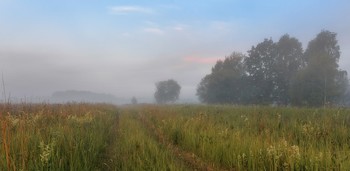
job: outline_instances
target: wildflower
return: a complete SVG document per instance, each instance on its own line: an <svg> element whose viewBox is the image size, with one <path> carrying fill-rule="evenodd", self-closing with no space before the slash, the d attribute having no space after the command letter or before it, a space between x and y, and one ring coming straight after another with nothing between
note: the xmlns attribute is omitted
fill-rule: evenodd
<svg viewBox="0 0 350 171"><path fill-rule="evenodd" d="M39 147L41 152L40 156L40 160L43 164L47 164L49 160L50 159L53 152L54 148L56 144L56 141L55 140L50 143L46 145L43 141L41 141Z"/></svg>
<svg viewBox="0 0 350 171"><path fill-rule="evenodd" d="M290 147L291 157L298 160L300 159L300 151L298 146L297 145L293 145Z"/></svg>
<svg viewBox="0 0 350 171"><path fill-rule="evenodd" d="M39 114L35 114L32 119L33 122L35 123L42 119L43 116L42 113L37 113Z"/></svg>
<svg viewBox="0 0 350 171"><path fill-rule="evenodd" d="M19 119L18 118L14 118L16 119L11 120L13 126L15 126L19 123Z"/></svg>
<svg viewBox="0 0 350 171"><path fill-rule="evenodd" d="M282 142L282 148L285 149L288 147L288 142L284 139L280 142Z"/></svg>
<svg viewBox="0 0 350 171"><path fill-rule="evenodd" d="M312 134L313 133L315 129L310 122L308 123L303 125L302 128L303 133L307 135L310 134Z"/></svg>
<svg viewBox="0 0 350 171"><path fill-rule="evenodd" d="M267 152L268 156L273 156L277 154L276 148L275 147L271 145L271 146L267 148Z"/></svg>
<svg viewBox="0 0 350 171"><path fill-rule="evenodd" d="M247 116L243 115L241 115L241 118L246 122L249 120Z"/></svg>
<svg viewBox="0 0 350 171"><path fill-rule="evenodd" d="M68 119L81 124L88 123L92 122L94 120L94 116L92 114L88 113L84 115L79 117L76 115L72 115L68 116Z"/></svg>
<svg viewBox="0 0 350 171"><path fill-rule="evenodd" d="M9 121L10 121L13 126L16 126L19 122L20 121L19 118L16 117L11 115L12 114L8 113L8 117L7 117Z"/></svg>

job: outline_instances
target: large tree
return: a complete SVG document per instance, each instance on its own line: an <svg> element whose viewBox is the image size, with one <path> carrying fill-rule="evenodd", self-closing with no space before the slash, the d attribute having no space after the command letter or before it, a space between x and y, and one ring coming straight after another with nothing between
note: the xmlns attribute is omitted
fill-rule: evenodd
<svg viewBox="0 0 350 171"><path fill-rule="evenodd" d="M302 69L305 65L305 60L303 57L303 52L302 45L296 38L292 37L291 38L288 34L284 34L279 40L276 44L276 56L273 70L275 76L274 81L275 88L273 96L276 103L286 105L290 103L290 96L289 92L292 78L295 76L298 71Z"/></svg>
<svg viewBox="0 0 350 171"><path fill-rule="evenodd" d="M158 104L164 104L170 102L174 102L177 100L178 100L181 88L181 87L175 80L169 79L169 80L157 82L156 85L156 91L154 95L155 99Z"/></svg>
<svg viewBox="0 0 350 171"><path fill-rule="evenodd" d="M316 37L316 38L310 41L304 55L306 62L306 67L298 73L293 81L293 86L291 90L292 100L293 103L299 105L309 105L316 106L325 105L329 103L336 103L345 92L347 83L347 75L346 71L340 70L338 67L338 63L340 56L340 48L337 41L336 37L336 33L328 31L321 31Z"/></svg>
<svg viewBox="0 0 350 171"><path fill-rule="evenodd" d="M247 70L248 76L248 84L251 85L251 91L250 89L252 99L250 101L251 103L260 104L265 104L273 102L273 92L275 88L274 79L276 77L274 69L277 52L276 49L276 44L270 39L266 39L257 45L252 47L248 52L248 57L244 61Z"/></svg>
<svg viewBox="0 0 350 171"><path fill-rule="evenodd" d="M218 61L212 69L212 74L207 75L203 78L198 86L197 91L197 95L201 102L208 103L230 104L234 103L238 104L239 103L244 103L246 96L244 92L244 79L246 75L243 63L244 55L240 53L233 53L222 61Z"/></svg>
<svg viewBox="0 0 350 171"><path fill-rule="evenodd" d="M218 61L212 69L212 73L203 78L198 87L197 91L200 101L207 103L224 103L247 104L269 104L274 103L286 105L290 104L318 106L323 104L332 103L337 103L344 98L344 93L348 84L347 73L337 67L340 56L340 49L336 38L336 34L328 31L323 31L309 43L305 53L303 53L302 44L296 39L286 34L281 37L278 42L274 43L271 39L266 39L249 50L247 56L237 53L235 53L223 61Z"/></svg>

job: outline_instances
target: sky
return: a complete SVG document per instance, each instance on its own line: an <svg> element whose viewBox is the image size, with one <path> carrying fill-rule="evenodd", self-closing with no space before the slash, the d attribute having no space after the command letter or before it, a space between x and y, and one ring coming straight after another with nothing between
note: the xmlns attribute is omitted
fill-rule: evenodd
<svg viewBox="0 0 350 171"><path fill-rule="evenodd" d="M267 38L272 38L275 42L286 33L302 42L304 49L311 40L322 30L328 30L337 33L337 38L341 49L340 68L350 71L350 23L347 18L350 14L350 1L346 0L331 1L327 0L295 0L291 1L273 0L176 0L154 0L150 1L132 0L105 1L87 0L35 0L31 1L21 0L0 0L0 69L6 94L16 98L33 97L49 97L54 91L75 90L82 90L110 94L126 99L131 99L134 95L141 102L154 102L155 82L171 79L175 80L182 86L180 99L190 101L196 101L196 88L200 81L205 75L210 73L217 60L222 59L234 52L241 52L246 54L250 48Z"/></svg>

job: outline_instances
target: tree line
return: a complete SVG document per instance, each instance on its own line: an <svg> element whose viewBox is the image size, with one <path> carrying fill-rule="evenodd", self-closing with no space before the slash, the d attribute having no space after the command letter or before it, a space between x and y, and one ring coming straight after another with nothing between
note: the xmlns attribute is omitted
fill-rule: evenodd
<svg viewBox="0 0 350 171"><path fill-rule="evenodd" d="M252 47L246 54L235 52L228 56L223 60L219 60L212 69L210 74L206 75L199 84L197 90L197 95L201 102L211 104L268 104L310 106L318 106L332 104L341 104L348 86L347 72L339 68L340 48L334 32L323 30L313 39L308 44L306 50L303 50L301 42L296 38L292 37L287 34L281 36L278 42L274 42L271 38L263 41Z"/></svg>

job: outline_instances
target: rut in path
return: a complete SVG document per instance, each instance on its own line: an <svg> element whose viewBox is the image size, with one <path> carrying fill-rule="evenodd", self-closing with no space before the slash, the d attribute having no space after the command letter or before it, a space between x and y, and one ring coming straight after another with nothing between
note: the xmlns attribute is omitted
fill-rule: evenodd
<svg viewBox="0 0 350 171"><path fill-rule="evenodd" d="M117 111L116 116L117 114L115 121L114 125L113 125L109 131L111 131L110 133L110 137L108 143L107 141L107 146L102 155L103 161L102 159L101 165L99 169L95 169L98 170L105 171L114 170L113 166L113 162L112 157L114 155L113 152L114 145L116 141L117 132L119 128L119 114Z"/></svg>
<svg viewBox="0 0 350 171"><path fill-rule="evenodd" d="M207 164L209 163L205 162L193 153L183 150L177 146L171 143L164 135L161 130L156 128L148 119L147 117L140 113L139 116L140 120L144 126L158 141L161 144L169 151L181 161L185 163L189 168L193 170L210 171L215 171L217 170L224 171L228 170L233 171L235 170L232 168L228 169L219 167L212 164Z"/></svg>

